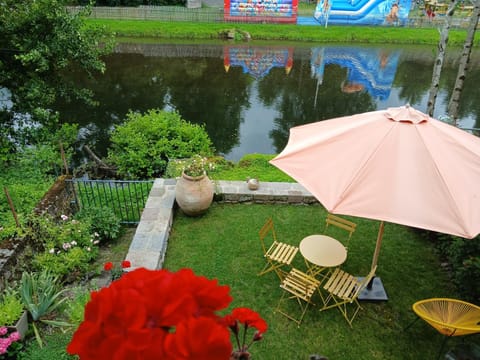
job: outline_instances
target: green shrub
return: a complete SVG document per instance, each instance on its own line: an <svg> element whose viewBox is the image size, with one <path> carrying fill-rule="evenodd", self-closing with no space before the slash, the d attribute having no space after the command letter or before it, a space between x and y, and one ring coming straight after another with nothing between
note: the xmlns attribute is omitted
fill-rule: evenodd
<svg viewBox="0 0 480 360"><path fill-rule="evenodd" d="M164 173L169 159L189 158L195 154L199 154L203 156L209 156L213 154L212 142L203 126L192 124L181 118L178 113L158 110L153 109L144 114L131 112L127 114L127 118L125 122L114 129L111 138L112 145L109 150L109 158L116 166L120 176L130 179L148 179L154 177L161 177Z"/></svg>
<svg viewBox="0 0 480 360"><path fill-rule="evenodd" d="M100 242L104 242L116 239L120 235L122 227L121 226L121 219L115 215L114 211L107 207L86 207L79 211L75 216L78 219L90 223L90 231L94 233L94 235L98 234L98 238Z"/></svg>
<svg viewBox="0 0 480 360"><path fill-rule="evenodd" d="M8 287L4 291L0 299L0 326L6 325L7 326L13 325L20 317L24 310L24 308L19 291L13 288Z"/></svg>
<svg viewBox="0 0 480 360"><path fill-rule="evenodd" d="M59 223L49 216L33 216L30 221L30 237L32 242L38 244L42 250L35 255L33 261L34 268L40 270L47 270L56 276L69 277L70 280L80 277L87 272L91 261L97 257L98 253L99 236L96 236L91 229L91 224L87 221L81 221L62 215L62 219Z"/></svg>
<svg viewBox="0 0 480 360"><path fill-rule="evenodd" d="M436 239L436 244L442 256L449 265L452 270L452 278L459 291L467 301L480 302L480 287L477 285L480 284L480 242L478 237L474 239L468 239L442 234L437 234Z"/></svg>
<svg viewBox="0 0 480 360"><path fill-rule="evenodd" d="M73 298L67 301L66 312L68 319L69 324L71 324L73 328L77 328L84 319L84 313L85 307L88 302L91 298L90 291L78 288L74 290Z"/></svg>
<svg viewBox="0 0 480 360"><path fill-rule="evenodd" d="M15 226L17 225L10 224L5 226L0 226L0 243L4 240L12 239L16 237L18 234L20 230L20 229Z"/></svg>

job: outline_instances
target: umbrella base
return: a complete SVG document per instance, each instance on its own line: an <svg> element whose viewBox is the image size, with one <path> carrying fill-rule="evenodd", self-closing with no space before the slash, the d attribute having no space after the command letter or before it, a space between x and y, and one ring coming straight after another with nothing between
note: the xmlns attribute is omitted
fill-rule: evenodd
<svg viewBox="0 0 480 360"><path fill-rule="evenodd" d="M388 299L387 295L382 282L379 277L374 277L372 281L371 286L367 286L358 296L358 300L363 301L387 301ZM360 277L358 279L362 281L363 277Z"/></svg>

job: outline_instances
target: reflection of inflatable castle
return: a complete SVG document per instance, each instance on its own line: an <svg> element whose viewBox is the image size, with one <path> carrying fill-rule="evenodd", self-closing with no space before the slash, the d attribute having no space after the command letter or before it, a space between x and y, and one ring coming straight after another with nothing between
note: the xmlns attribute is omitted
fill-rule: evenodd
<svg viewBox="0 0 480 360"><path fill-rule="evenodd" d="M313 17L326 26L327 24L378 25L400 25L405 23L408 18L411 5L411 0L318 0L318 2Z"/></svg>
<svg viewBox="0 0 480 360"><path fill-rule="evenodd" d="M224 66L227 73L231 65L232 66L240 66L243 68L243 72L251 75L257 79L264 77L274 67L284 67L287 75L290 71L293 64L293 48L287 48L254 47L244 46L224 46Z"/></svg>
<svg viewBox="0 0 480 360"><path fill-rule="evenodd" d="M298 0L224 0L224 20L229 21L256 22L281 23L291 23L295 24L297 19L298 4Z"/></svg>
<svg viewBox="0 0 480 360"><path fill-rule="evenodd" d="M311 65L312 69L312 76L317 77L318 84L322 84L325 65L331 64L335 64L348 69L347 78L341 86L343 92L348 93L359 91L367 91L371 96L380 100L384 100L389 97L390 92L397 68L400 51L394 51L390 52L382 49L373 50L371 49L357 48L330 47L332 48L316 48L312 49Z"/></svg>

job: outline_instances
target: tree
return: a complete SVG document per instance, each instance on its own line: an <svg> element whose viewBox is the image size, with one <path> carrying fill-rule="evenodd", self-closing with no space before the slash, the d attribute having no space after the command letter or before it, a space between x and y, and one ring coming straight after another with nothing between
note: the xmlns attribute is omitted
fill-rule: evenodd
<svg viewBox="0 0 480 360"><path fill-rule="evenodd" d="M458 0L450 0L450 4L446 13L445 22L441 32L438 47L437 57L434 66L432 78L432 82L428 101L427 106L427 113L431 116L433 116L436 99L438 92L440 80L440 77L444 60L447 46L448 42L449 31L455 8Z"/></svg>
<svg viewBox="0 0 480 360"><path fill-rule="evenodd" d="M454 120L456 120L458 116L458 110L459 106L460 96L462 92L464 82L468 68L469 62L477 25L478 25L480 14L480 0L476 0L474 4L474 9L470 19L469 25L466 38L463 49L460 61L456 80L453 91L448 107L448 113L450 117Z"/></svg>
<svg viewBox="0 0 480 360"><path fill-rule="evenodd" d="M86 77L105 70L105 65L100 57L111 50L113 43L103 29L85 26L83 21L88 9L77 14L71 14L66 9L64 0L0 0L0 62L0 90L5 95L0 108L0 134L3 138L0 151L0 160L6 157L5 150L12 151L12 145L31 140L35 128L56 124L56 115L47 109L58 97L71 98L81 98L86 101L91 101L91 93L84 89L79 89L62 75L74 68L84 72Z"/></svg>

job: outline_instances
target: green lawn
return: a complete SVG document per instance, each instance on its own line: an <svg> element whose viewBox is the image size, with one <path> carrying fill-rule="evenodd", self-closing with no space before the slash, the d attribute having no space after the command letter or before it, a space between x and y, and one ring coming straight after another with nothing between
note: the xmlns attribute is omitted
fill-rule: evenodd
<svg viewBox="0 0 480 360"><path fill-rule="evenodd" d="M301 239L310 234L322 232L326 212L321 205L299 206L292 205L230 204L214 204L204 216L197 218L190 218L177 211L170 237L164 267L174 271L184 267L192 268L197 274L219 279L220 284L230 284L233 298L232 307L247 306L259 312L270 325L263 341L254 345L252 351L255 359L308 359L309 354L322 354L332 359L397 359L406 360L431 359L436 356L443 337L426 324L420 321L407 331L402 330L415 318L410 306L417 300L433 297L458 297L441 266L433 245L423 238L420 232L407 227L393 224L386 224L377 274L381 277L389 297L388 302L372 303L362 303L363 309L354 321L352 330L336 308L319 313L318 307L309 309L300 328L293 322L273 311L281 295L278 279L273 272L258 278L257 273L262 269L264 264L258 235L258 231L269 216L273 216L279 240L298 245ZM365 275L370 268L379 222L356 218L349 218L359 225L350 242L348 258L343 268L356 275ZM301 269L306 269L301 254L297 254L294 266ZM451 338L446 349L451 347L461 339ZM480 343L479 338L471 337L469 341ZM294 311L296 304L293 299L289 304Z"/></svg>
<svg viewBox="0 0 480 360"><path fill-rule="evenodd" d="M231 28L251 34L252 42L262 40L269 41L296 42L318 42L327 43L332 42L402 44L410 44L437 45L440 38L440 32L436 27L424 28L380 27L356 26L330 26L326 28L319 26L280 25L270 24L243 24L188 22L178 22L131 20L88 19L87 24L91 25L104 26L109 30L115 33L118 38L135 38L135 41L144 42L149 38L166 41L193 40L220 40L220 34ZM463 46L467 31L450 29L448 46ZM478 36L475 40L475 44L480 43Z"/></svg>

